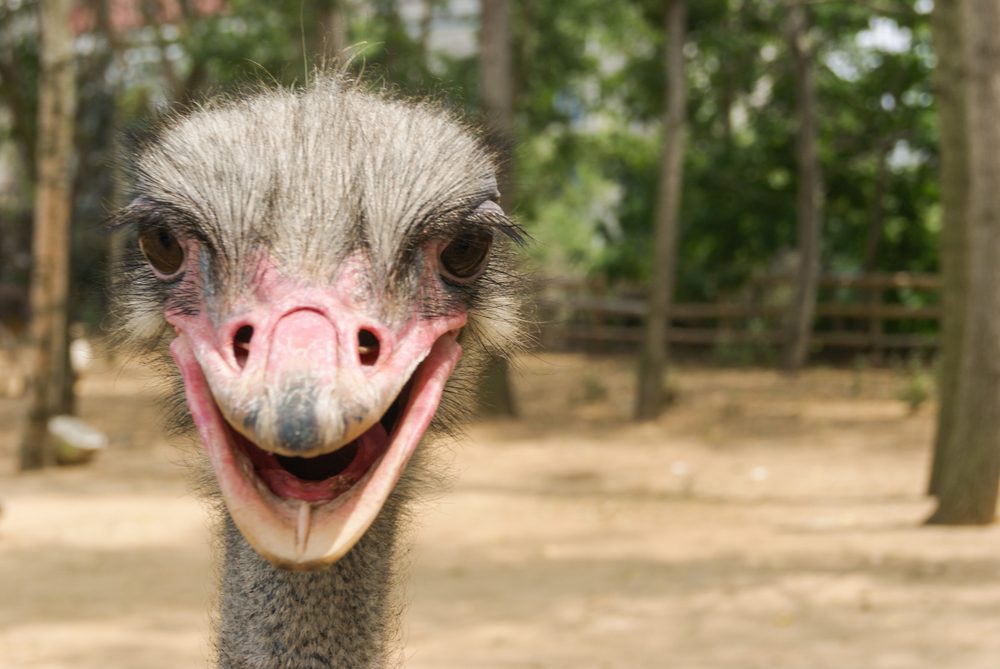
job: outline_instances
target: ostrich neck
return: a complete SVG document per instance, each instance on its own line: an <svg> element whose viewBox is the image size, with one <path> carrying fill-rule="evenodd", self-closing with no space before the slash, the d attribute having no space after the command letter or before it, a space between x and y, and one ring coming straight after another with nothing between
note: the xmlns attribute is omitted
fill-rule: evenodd
<svg viewBox="0 0 1000 669"><path fill-rule="evenodd" d="M224 529L224 557L219 627L217 635L218 669L379 669L392 665L392 647L397 631L399 608L393 597L394 572L393 567L398 510L387 507L359 543L339 561L324 570L296 572L275 568L259 556L246 542L227 514Z"/></svg>

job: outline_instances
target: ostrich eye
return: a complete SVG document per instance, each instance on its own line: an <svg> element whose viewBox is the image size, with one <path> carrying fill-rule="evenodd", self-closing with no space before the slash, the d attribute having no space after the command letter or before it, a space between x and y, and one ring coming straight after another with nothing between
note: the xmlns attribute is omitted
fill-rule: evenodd
<svg viewBox="0 0 1000 669"><path fill-rule="evenodd" d="M185 256L184 248L173 233L165 227L157 227L140 233L138 241L140 249L149 263L161 278L171 278L178 273L182 266Z"/></svg>
<svg viewBox="0 0 1000 669"><path fill-rule="evenodd" d="M440 262L446 279L462 282L468 281L474 278L481 272L485 265L492 245L493 237L490 232L483 230L468 230L461 233L442 249L440 256Z"/></svg>

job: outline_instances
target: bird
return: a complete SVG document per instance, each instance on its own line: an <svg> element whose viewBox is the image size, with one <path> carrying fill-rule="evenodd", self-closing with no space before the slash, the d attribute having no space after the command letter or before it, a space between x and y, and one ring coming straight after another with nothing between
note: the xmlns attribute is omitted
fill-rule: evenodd
<svg viewBox="0 0 1000 669"><path fill-rule="evenodd" d="M168 114L131 141L127 203L111 215L110 227L127 231L129 249L112 282L118 346L144 355L166 377L169 423L195 445L198 484L218 516L221 582L213 635L215 665L221 669L298 669L387 667L400 663L401 555L414 501L441 482L432 443L459 434L472 405L477 376L492 357L511 357L526 341L520 299L525 284L518 259L527 235L500 203L497 156L485 134L438 101L412 100L340 74L320 74L297 89L262 85Z"/></svg>

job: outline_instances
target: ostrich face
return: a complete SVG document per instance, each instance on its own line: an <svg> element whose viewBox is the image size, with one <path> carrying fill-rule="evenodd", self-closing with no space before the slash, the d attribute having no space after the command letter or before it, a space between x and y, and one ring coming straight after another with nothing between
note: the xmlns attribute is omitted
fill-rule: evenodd
<svg viewBox="0 0 1000 669"><path fill-rule="evenodd" d="M125 331L135 342L169 354L179 371L190 415L203 444L228 511L248 542L271 563L290 568L313 568L336 560L349 550L377 517L427 430L453 418L438 408L442 398L475 366L459 356L475 359L510 348L516 337L504 239L519 234L498 205L493 163L470 133L439 112L396 102L325 80L306 91L272 93L203 110L169 124L137 157L136 198L117 218L135 229L138 255L125 281Z"/></svg>

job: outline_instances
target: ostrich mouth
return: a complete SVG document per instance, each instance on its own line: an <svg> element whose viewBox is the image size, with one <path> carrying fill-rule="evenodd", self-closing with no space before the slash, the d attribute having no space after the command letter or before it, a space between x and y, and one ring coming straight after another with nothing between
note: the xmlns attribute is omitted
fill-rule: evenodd
<svg viewBox="0 0 1000 669"><path fill-rule="evenodd" d="M277 498L288 501L299 500L314 504L327 503L350 491L381 459L388 448L396 426L407 403L408 392L412 383L412 377L383 416L360 436L334 451L313 457L286 456L268 451L258 446L241 434L227 421L226 425L234 452L240 460L249 459L254 475ZM249 471L244 460L241 464L244 471Z"/></svg>
<svg viewBox="0 0 1000 669"><path fill-rule="evenodd" d="M297 570L313 569L334 562L349 551L373 522L394 489L434 415L446 383L462 352L452 331L438 338L384 414L360 436L314 457L291 457L271 452L250 441L227 422L185 337L177 337L172 350L185 379L188 404L207 452L229 514L250 545L275 566Z"/></svg>

